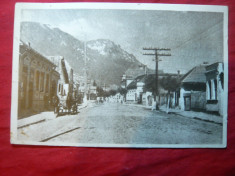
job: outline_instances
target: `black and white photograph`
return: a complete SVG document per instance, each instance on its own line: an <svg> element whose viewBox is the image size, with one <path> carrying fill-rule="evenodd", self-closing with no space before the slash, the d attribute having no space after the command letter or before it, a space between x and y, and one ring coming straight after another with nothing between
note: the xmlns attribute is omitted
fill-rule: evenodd
<svg viewBox="0 0 235 176"><path fill-rule="evenodd" d="M11 125L11 144L94 147L162 148L224 148L227 144L228 70L228 9L224 6L156 4L91 3L17 3L15 11L13 58Z"/></svg>

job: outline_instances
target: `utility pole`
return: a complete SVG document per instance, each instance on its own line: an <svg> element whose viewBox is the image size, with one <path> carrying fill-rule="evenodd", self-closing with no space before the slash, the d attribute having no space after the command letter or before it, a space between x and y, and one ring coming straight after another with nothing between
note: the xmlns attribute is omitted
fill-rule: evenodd
<svg viewBox="0 0 235 176"><path fill-rule="evenodd" d="M171 56L171 54L169 53L158 53L158 51L171 51L171 49L169 48L150 48L152 47L148 48L144 47L143 50L154 51L154 53L145 53L142 55L146 55L155 56L155 77L154 92L153 91L154 96L154 100L156 103L156 110L160 109L159 108L156 100L156 96L159 95L158 88L159 87L158 84L158 62L162 60L159 60L159 56Z"/></svg>
<svg viewBox="0 0 235 176"><path fill-rule="evenodd" d="M86 40L84 43L84 55L85 69L85 76L84 74L85 78L85 88L83 101L86 105L87 103L87 57L86 44Z"/></svg>

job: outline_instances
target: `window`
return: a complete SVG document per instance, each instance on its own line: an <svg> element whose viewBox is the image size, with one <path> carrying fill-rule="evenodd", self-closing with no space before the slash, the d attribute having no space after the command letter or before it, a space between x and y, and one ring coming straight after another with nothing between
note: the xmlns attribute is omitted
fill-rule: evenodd
<svg viewBox="0 0 235 176"><path fill-rule="evenodd" d="M214 89L215 93L214 91L215 96L215 100L217 100L217 81L218 80L214 79Z"/></svg>
<svg viewBox="0 0 235 176"><path fill-rule="evenodd" d="M46 85L44 86L46 86L45 90L47 94L49 91L49 74L46 74Z"/></svg>
<svg viewBox="0 0 235 176"><path fill-rule="evenodd" d="M61 84L61 95L63 95L63 84Z"/></svg>
<svg viewBox="0 0 235 176"><path fill-rule="evenodd" d="M40 87L40 91L43 92L44 90L44 75L46 75L42 72L41 73Z"/></svg>
<svg viewBox="0 0 235 176"><path fill-rule="evenodd" d="M222 89L224 89L224 73L220 73L219 78L221 85Z"/></svg>
<svg viewBox="0 0 235 176"><path fill-rule="evenodd" d="M211 83L210 79L207 83L207 99L210 100L211 98Z"/></svg>
<svg viewBox="0 0 235 176"><path fill-rule="evenodd" d="M40 72L38 70L36 73L36 90L39 90L39 82Z"/></svg>
<svg viewBox="0 0 235 176"><path fill-rule="evenodd" d="M61 90L59 89L61 89L61 85L59 83L58 90L59 94Z"/></svg>
<svg viewBox="0 0 235 176"><path fill-rule="evenodd" d="M213 79L208 81L206 87L207 85L207 103L212 104L216 104L218 102L217 91L217 79Z"/></svg>

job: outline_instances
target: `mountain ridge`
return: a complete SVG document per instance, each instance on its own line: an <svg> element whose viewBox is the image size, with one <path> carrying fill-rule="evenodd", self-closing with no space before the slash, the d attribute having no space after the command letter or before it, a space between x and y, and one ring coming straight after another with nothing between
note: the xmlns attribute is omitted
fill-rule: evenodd
<svg viewBox="0 0 235 176"><path fill-rule="evenodd" d="M75 74L84 75L85 69L85 57L84 51L86 47L86 53L87 59L86 64L87 66L88 78L96 80L96 82L101 84L103 83L111 85L112 84L120 85L121 77L130 66L135 67L141 64L135 57L134 55L127 52L119 45L110 40L106 39L100 39L88 41L86 43L63 31L56 27L46 24L42 24L34 22L21 22L21 26L20 35L21 40L26 43L30 42L30 46L45 56L63 56L68 63L73 69Z"/></svg>

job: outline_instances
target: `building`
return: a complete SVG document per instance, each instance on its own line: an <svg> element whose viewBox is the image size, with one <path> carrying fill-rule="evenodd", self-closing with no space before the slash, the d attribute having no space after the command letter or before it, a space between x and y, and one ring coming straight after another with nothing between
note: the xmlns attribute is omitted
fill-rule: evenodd
<svg viewBox="0 0 235 176"><path fill-rule="evenodd" d="M66 99L68 97L69 93L73 91L73 72L71 69L70 73L71 71L70 76L70 80L69 77L65 64L64 58L62 57L59 61L60 65L59 63L60 76L61 75L59 80L58 83L57 96L58 96L60 100Z"/></svg>
<svg viewBox="0 0 235 176"><path fill-rule="evenodd" d="M123 88L127 88L128 85L133 81L133 77L132 76L128 76L124 74L122 77L121 86Z"/></svg>
<svg viewBox="0 0 235 176"><path fill-rule="evenodd" d="M94 80L87 80L87 84L85 84L86 82L86 80L84 79L80 81L79 87L78 91L79 89L79 94L80 94L84 97L86 91L86 95L88 96L86 96L88 100L96 100L97 96L97 87Z"/></svg>
<svg viewBox="0 0 235 176"><path fill-rule="evenodd" d="M206 70L206 66L208 65L201 65L197 66L192 69L182 77L181 82L180 88L178 96L179 96L179 107L183 110L189 111L190 110L198 110L202 111L206 110L206 74L205 76Z"/></svg>
<svg viewBox="0 0 235 176"><path fill-rule="evenodd" d="M140 66L135 66L128 69L122 77L121 86L123 88L127 88L128 85L138 77L144 75L154 74L155 72L155 71L148 68L147 67L146 65L138 65ZM163 73L163 71L159 70L159 73Z"/></svg>
<svg viewBox="0 0 235 176"><path fill-rule="evenodd" d="M144 91L145 79L146 75L142 75L137 77L129 84L128 84L127 88L126 101L129 102L135 102L142 103L142 96Z"/></svg>
<svg viewBox="0 0 235 176"><path fill-rule="evenodd" d="M146 74L136 77L127 87L127 91L126 100L148 105L152 105L152 104L154 97L154 93L155 81L156 77L155 74ZM178 81L178 80L181 76L179 72L175 74L171 73L164 73L163 71L159 71L158 78L158 94L156 97L157 101L159 105L162 105L167 103L168 94L168 90L164 90L163 82L167 82L164 80L168 80L168 78L174 79ZM175 99L175 93L171 91L171 99ZM172 102L171 104L175 105L175 101L170 101Z"/></svg>
<svg viewBox="0 0 235 176"><path fill-rule="evenodd" d="M20 118L29 116L30 114L50 109L52 105L52 98L55 94L56 96L57 84L60 77L59 73L56 70L56 66L49 60L44 56L32 48L31 49L30 44L26 45L25 43L21 42L19 48L20 53L19 58L19 78L18 101L18 117Z"/></svg>
<svg viewBox="0 0 235 176"><path fill-rule="evenodd" d="M206 110L209 111L213 112L217 112L221 115L223 115L223 108L224 82L224 70L223 63L219 62L212 64L207 66L205 76L206 74Z"/></svg>
<svg viewBox="0 0 235 176"><path fill-rule="evenodd" d="M88 86L88 99L91 100L96 100L97 96L97 86L89 85Z"/></svg>
<svg viewBox="0 0 235 176"><path fill-rule="evenodd" d="M105 84L104 84L100 87L104 90L102 91L105 91L107 92L111 90L110 86Z"/></svg>
<svg viewBox="0 0 235 176"><path fill-rule="evenodd" d="M118 93L114 95L109 97L108 100L108 102L113 103L123 103L124 101L124 96L119 93Z"/></svg>
<svg viewBox="0 0 235 176"><path fill-rule="evenodd" d="M78 98L79 93L78 90L78 85L74 80L74 76L73 69L68 66L68 64L66 68L66 61L63 56L48 56L49 59L57 66L56 69L60 74L60 78L58 81L57 92L57 96L60 100L64 101L70 98L73 100L77 100ZM68 69L70 70L68 74L67 68Z"/></svg>

